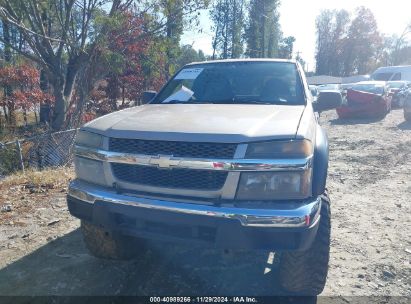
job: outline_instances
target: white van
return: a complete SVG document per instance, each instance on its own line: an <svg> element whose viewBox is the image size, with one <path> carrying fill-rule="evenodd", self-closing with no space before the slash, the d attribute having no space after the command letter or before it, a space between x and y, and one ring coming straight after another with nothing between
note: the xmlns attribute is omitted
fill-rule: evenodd
<svg viewBox="0 0 411 304"><path fill-rule="evenodd" d="M411 81L411 65L407 65L409 66L399 66L381 67L376 70L370 77L374 80L383 81L395 81L402 80Z"/></svg>

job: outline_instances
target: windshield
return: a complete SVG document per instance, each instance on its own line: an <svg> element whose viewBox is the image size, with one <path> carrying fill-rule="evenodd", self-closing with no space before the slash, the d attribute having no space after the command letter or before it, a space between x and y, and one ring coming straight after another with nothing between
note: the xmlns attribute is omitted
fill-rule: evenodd
<svg viewBox="0 0 411 304"><path fill-rule="evenodd" d="M370 84L363 84L359 85L356 85L351 88L353 90L367 92L382 95L384 92L384 87L380 85Z"/></svg>
<svg viewBox="0 0 411 304"><path fill-rule="evenodd" d="M178 73L174 77L159 94L153 103L209 103L242 104L246 103L253 104L271 104L304 105L305 101L301 79L295 64L286 62L221 62L186 66Z"/></svg>

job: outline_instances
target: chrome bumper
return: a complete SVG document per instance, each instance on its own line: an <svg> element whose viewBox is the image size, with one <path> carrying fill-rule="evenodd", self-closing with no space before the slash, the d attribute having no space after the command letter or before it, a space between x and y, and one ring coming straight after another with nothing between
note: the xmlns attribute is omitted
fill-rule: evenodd
<svg viewBox="0 0 411 304"><path fill-rule="evenodd" d="M249 227L271 227L294 228L307 228L316 225L320 217L321 201L319 197L311 200L292 209L254 209L231 207L204 205L197 203L192 204L165 200L142 198L123 194L119 194L107 188L89 184L75 179L69 186L68 195L85 202L92 204L97 201L102 201L119 204L133 206L137 208L142 208L168 212L173 212L181 214L206 216L223 219L238 220L242 226ZM285 208L288 203L284 203Z"/></svg>

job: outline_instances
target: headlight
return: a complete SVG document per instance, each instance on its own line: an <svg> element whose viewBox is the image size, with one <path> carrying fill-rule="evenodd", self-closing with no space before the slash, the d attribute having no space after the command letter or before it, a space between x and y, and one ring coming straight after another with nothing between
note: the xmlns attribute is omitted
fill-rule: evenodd
<svg viewBox="0 0 411 304"><path fill-rule="evenodd" d="M87 147L94 148L102 149L103 143L103 136L95 133L84 131L79 131L76 136L75 142L77 146L78 145Z"/></svg>
<svg viewBox="0 0 411 304"><path fill-rule="evenodd" d="M295 172L268 172L260 173L258 172L242 173L236 197L239 200L277 200L300 199L308 198L311 194L311 170L305 170L307 171Z"/></svg>
<svg viewBox="0 0 411 304"><path fill-rule="evenodd" d="M107 185L104 174L103 163L100 161L93 160L80 157L75 157L75 169L76 177L82 180L87 181L91 183L102 185Z"/></svg>
<svg viewBox="0 0 411 304"><path fill-rule="evenodd" d="M101 185L107 185L104 173L103 162L95 160L88 159L76 156L74 164L75 164L75 169L76 177L82 180ZM99 149L103 149L103 141L104 137L98 134L82 130L77 133L75 143L80 146L91 148Z"/></svg>
<svg viewBox="0 0 411 304"><path fill-rule="evenodd" d="M248 144L248 146L245 158L254 159L265 159L288 158L305 158L313 154L313 147L311 142L307 140L291 140L287 141L279 141L256 143Z"/></svg>

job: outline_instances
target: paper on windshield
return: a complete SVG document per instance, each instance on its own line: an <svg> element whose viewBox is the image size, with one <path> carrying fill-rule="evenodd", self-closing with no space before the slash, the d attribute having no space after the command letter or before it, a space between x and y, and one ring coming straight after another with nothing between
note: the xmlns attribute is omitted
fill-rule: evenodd
<svg viewBox="0 0 411 304"><path fill-rule="evenodd" d="M175 80L193 80L197 78L201 73L204 69L202 68L189 68L181 70L175 78Z"/></svg>
<svg viewBox="0 0 411 304"><path fill-rule="evenodd" d="M194 94L195 93L183 85L180 90L171 95L161 103L167 103L171 101L176 100L184 102L189 100Z"/></svg>

